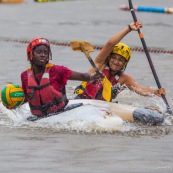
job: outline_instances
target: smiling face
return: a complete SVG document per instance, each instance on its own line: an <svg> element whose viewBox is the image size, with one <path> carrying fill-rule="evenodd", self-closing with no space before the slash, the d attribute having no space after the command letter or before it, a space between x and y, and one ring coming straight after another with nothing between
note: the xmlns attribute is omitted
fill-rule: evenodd
<svg viewBox="0 0 173 173"><path fill-rule="evenodd" d="M110 54L108 63L109 67L111 70L112 71L117 73L118 72L123 69L126 62L125 58L124 58L121 56L117 54L111 53L113 54Z"/></svg>
<svg viewBox="0 0 173 173"><path fill-rule="evenodd" d="M41 67L46 67L44 66L48 63L49 59L49 48L45 45L40 45L36 46L33 50L33 56L32 63L34 66Z"/></svg>

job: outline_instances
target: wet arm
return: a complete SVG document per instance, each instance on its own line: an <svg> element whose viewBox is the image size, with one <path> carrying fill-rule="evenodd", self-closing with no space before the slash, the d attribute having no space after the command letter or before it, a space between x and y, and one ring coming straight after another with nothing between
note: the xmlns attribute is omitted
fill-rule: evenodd
<svg viewBox="0 0 173 173"><path fill-rule="evenodd" d="M108 56L111 52L116 44L127 34L131 31L128 29L130 28L126 27L124 29L119 32L109 39L107 43L105 44L100 52L97 56L94 61L99 70L101 71L105 68L106 64L105 63ZM94 71L93 67L92 69L91 67L89 70L90 73L93 73Z"/></svg>
<svg viewBox="0 0 173 173"><path fill-rule="evenodd" d="M91 75L88 73L81 73L73 71L72 72L69 79L72 80L85 81L90 81L90 79Z"/></svg>
<svg viewBox="0 0 173 173"><path fill-rule="evenodd" d="M162 96L160 95L163 94L165 95L165 90L163 88L159 89L155 89L150 87L139 85L132 77L127 75L126 78L127 76L126 80L125 85L131 90L135 92L140 95L145 96L152 96L154 94L158 96Z"/></svg>
<svg viewBox="0 0 173 173"><path fill-rule="evenodd" d="M81 73L73 71L72 72L69 79L71 80L86 81L87 82L93 80L97 80L98 79L100 80L105 76L101 73L98 74L94 73L96 74L85 73Z"/></svg>
<svg viewBox="0 0 173 173"><path fill-rule="evenodd" d="M142 25L140 21L139 21L135 23L133 21L130 25L130 26L131 27L127 26L119 32L112 36L103 47L99 54L98 55L95 59L94 61L99 70L102 71L106 66L106 60L108 56L112 51L115 45L121 41L123 37L127 35L131 30L133 30L137 31L139 27L140 29L142 26ZM93 73L95 69L91 68L89 69L89 73Z"/></svg>

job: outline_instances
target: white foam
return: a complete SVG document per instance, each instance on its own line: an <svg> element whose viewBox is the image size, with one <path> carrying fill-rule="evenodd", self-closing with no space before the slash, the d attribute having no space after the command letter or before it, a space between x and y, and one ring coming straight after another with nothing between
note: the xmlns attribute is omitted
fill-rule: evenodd
<svg viewBox="0 0 173 173"><path fill-rule="evenodd" d="M116 115L112 115L106 107L108 106L100 107L99 106L97 102L96 105L98 106L94 106L87 103L80 107L64 112L63 113L38 120L35 122L27 122L26 118L32 115L29 108L28 104L27 103L14 110L9 110L5 108L2 104L0 104L0 108L2 112L6 114L14 123L15 124L30 124L32 127L34 123L35 125L33 126L43 127L58 128L62 130L67 130L88 131L114 131L119 130L122 128L123 124L123 120L119 117Z"/></svg>

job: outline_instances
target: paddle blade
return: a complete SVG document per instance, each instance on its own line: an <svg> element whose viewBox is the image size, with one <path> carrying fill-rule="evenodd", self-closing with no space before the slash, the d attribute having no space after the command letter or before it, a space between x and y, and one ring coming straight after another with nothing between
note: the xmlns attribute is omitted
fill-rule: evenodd
<svg viewBox="0 0 173 173"><path fill-rule="evenodd" d="M108 80L106 76L105 76L101 82L103 86L103 88L102 95L105 100L109 102L111 101L112 93L112 85L109 80Z"/></svg>
<svg viewBox="0 0 173 173"><path fill-rule="evenodd" d="M72 41L70 44L71 48L75 51L86 52L93 52L94 50L94 48L92 44L88 42L82 41Z"/></svg>

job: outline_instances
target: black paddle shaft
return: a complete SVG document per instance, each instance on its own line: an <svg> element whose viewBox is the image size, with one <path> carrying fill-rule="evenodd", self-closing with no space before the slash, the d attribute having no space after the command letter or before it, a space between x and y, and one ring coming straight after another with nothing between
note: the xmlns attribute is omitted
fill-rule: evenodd
<svg viewBox="0 0 173 173"><path fill-rule="evenodd" d="M143 34L140 28L139 27L138 32L140 38L145 52L150 66L155 79L156 83L158 87L158 88L162 88L156 72L150 56L149 52L144 39ZM133 5L131 0L129 0L129 6L134 22L137 22L137 18L134 10ZM161 94L163 95L161 95L163 99L164 100L167 107L167 112L171 114L172 114L172 112L165 96L166 95Z"/></svg>
<svg viewBox="0 0 173 173"><path fill-rule="evenodd" d="M94 69L97 74L101 74L100 73L98 69L93 61L91 57L88 58L88 59L91 64L92 65Z"/></svg>

